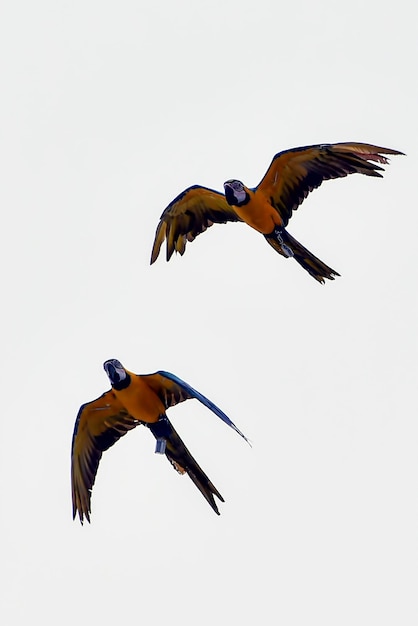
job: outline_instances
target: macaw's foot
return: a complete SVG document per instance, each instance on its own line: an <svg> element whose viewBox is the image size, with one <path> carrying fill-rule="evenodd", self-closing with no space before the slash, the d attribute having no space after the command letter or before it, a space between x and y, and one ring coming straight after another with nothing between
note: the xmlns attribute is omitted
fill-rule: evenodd
<svg viewBox="0 0 418 626"><path fill-rule="evenodd" d="M155 453L160 454L165 454L166 448L166 439L164 438L158 438L156 441Z"/></svg>
<svg viewBox="0 0 418 626"><path fill-rule="evenodd" d="M292 250L289 246L284 243L282 235L282 229L278 228L277 227L274 231L276 238L280 245L285 256L289 258L294 256L294 254Z"/></svg>
<svg viewBox="0 0 418 626"><path fill-rule="evenodd" d="M170 425L168 419L165 415L161 416L157 422L150 424L146 424L150 429L156 438L156 442L155 453L160 454L165 454L166 450L166 446L167 440L170 435Z"/></svg>

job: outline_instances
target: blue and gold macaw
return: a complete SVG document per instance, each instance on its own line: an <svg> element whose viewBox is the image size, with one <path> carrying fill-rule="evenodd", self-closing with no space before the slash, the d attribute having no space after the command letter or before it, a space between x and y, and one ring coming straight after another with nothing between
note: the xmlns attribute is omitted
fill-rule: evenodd
<svg viewBox="0 0 418 626"><path fill-rule="evenodd" d="M85 517L90 523L91 501L91 494L102 453L110 447L121 437L140 424L147 426L156 438L156 452L164 453L175 469L181 474L187 473L215 512L219 515L214 496L224 503L224 499L194 459L166 416L166 409L185 400L195 398L207 407L248 442L247 438L223 412L208 399L179 378L169 372L161 371L147 375L138 375L126 370L118 360L112 359L104 362L104 368L110 380L111 388L98 398L81 406L76 419L72 442L72 466L71 470L73 518L78 514L82 524Z"/></svg>
<svg viewBox="0 0 418 626"><path fill-rule="evenodd" d="M248 188L238 180L229 180L224 183L225 194L199 185L193 185L182 192L169 204L162 214L157 228L151 256L151 264L156 261L165 238L167 242L167 262L175 251L183 255L187 241L192 241L214 223L225 223L229 221L243 221L262 234L270 245L281 255L288 258L292 257L316 280L324 284L324 278L332 280L339 274L316 257L291 236L285 229L293 213L312 190L320 186L323 181L358 173L381 178L379 171L384 169L375 163L388 164L388 159L383 155L401 155L399 151L362 143L336 143L307 146L283 151L275 155L266 173L256 188Z"/></svg>

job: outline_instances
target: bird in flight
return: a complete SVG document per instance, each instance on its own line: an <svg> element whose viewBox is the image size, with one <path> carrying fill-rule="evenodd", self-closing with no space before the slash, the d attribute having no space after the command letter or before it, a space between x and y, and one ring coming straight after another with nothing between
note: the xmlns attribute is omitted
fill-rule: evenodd
<svg viewBox="0 0 418 626"><path fill-rule="evenodd" d="M71 482L72 486L73 520L78 513L81 524L85 517L90 523L91 503L91 494L102 453L114 444L121 437L140 424L147 426L156 438L156 452L164 453L175 469L181 474L187 473L215 512L220 515L214 496L224 503L224 499L194 459L167 417L165 410L183 401L194 398L201 402L249 443L248 439L222 411L215 404L178 377L168 372L162 371L146 375L138 375L126 370L118 360L110 359L103 364L112 388L98 398L81 406L76 419L72 442Z"/></svg>
<svg viewBox="0 0 418 626"><path fill-rule="evenodd" d="M322 283L327 279L333 280L339 274L316 257L287 232L286 227L293 213L312 190L320 186L323 181L357 173L381 178L383 169L378 164L388 164L387 155L402 155L399 151L368 144L348 143L321 144L290 149L276 154L260 183L254 188L247 187L239 180L231 179L224 183L224 194L212 189L197 185L187 188L170 203L162 214L157 228L151 256L151 264L156 261L163 243L166 239L167 262L175 251L183 255L187 243L215 223L244 222L262 234L270 245L282 256L295 259L313 278Z"/></svg>

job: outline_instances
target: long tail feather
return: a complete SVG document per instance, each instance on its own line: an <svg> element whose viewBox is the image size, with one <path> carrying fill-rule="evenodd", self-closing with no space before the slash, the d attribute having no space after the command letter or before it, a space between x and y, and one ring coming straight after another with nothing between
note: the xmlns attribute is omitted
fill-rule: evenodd
<svg viewBox="0 0 418 626"><path fill-rule="evenodd" d="M315 256L295 239L283 228L281 228L268 235L264 235L267 242L281 255L287 257L294 257L297 262L314 278L321 283L325 283L325 279L334 280L335 276L340 276L340 274L328 266Z"/></svg>
<svg viewBox="0 0 418 626"><path fill-rule="evenodd" d="M217 515L220 515L217 505L214 499L214 495L223 503L224 499L205 473L197 463L166 416L164 415L154 424L147 424L154 435L156 439L165 439L166 443L165 453L168 459L175 469L181 474L187 473L196 486L200 491Z"/></svg>

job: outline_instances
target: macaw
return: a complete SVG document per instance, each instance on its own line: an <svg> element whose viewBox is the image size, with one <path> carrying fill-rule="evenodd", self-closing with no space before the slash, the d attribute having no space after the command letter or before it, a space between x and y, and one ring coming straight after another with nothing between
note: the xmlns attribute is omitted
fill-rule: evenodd
<svg viewBox="0 0 418 626"><path fill-rule="evenodd" d="M212 189L195 184L181 192L167 207L162 214L157 228L151 256L151 264L156 261L162 244L166 239L167 262L175 251L183 255L187 241L192 241L214 223L221 223L242 221L263 235L267 241L278 253L287 258L294 258L313 278L322 283L327 279L333 280L339 274L316 257L287 232L286 227L293 213L312 190L320 186L324 180L344 177L350 174L359 173L375 177L383 177L379 172L384 169L375 163L388 164L388 159L383 155L402 155L399 151L367 144L346 142L348 143L321 144L290 149L276 154L260 183L254 188L247 187L239 180L231 179L224 183L224 194Z"/></svg>
<svg viewBox="0 0 418 626"><path fill-rule="evenodd" d="M224 503L224 499L194 459L165 414L167 409L185 400L195 398L201 402L248 442L247 438L223 412L212 402L185 382L173 374L162 371L146 375L135 374L129 371L116 359L111 359L103 364L112 388L98 398L81 406L76 419L72 441L71 481L72 485L73 519L77 513L82 524L85 517L90 523L91 503L91 494L102 453L114 444L121 437L140 424L147 426L156 438L156 452L165 455L176 470L181 474L187 473L218 516L219 512L214 496Z"/></svg>

